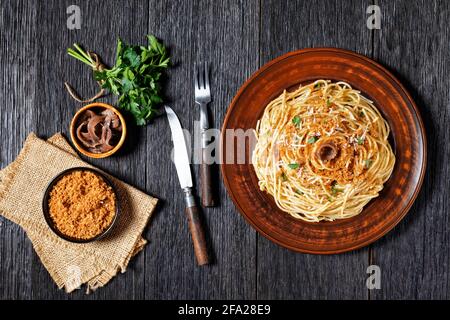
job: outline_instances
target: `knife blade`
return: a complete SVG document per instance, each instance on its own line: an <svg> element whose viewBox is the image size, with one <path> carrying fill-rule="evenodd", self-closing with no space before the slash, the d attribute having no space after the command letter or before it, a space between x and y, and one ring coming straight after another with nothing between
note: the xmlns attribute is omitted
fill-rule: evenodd
<svg viewBox="0 0 450 320"><path fill-rule="evenodd" d="M171 132L174 146L174 155L173 159L179 180L180 185L184 193L184 199L186 208L185 210L188 220L190 233L191 233L196 258L199 265L204 265L209 263L209 259L207 249L204 231L202 227L200 216L200 212L196 204L193 192L193 187L189 156L184 135L181 124L176 114L169 106L165 106L165 109Z"/></svg>
<svg viewBox="0 0 450 320"><path fill-rule="evenodd" d="M177 116L173 110L169 107L165 105L165 109L169 124L172 135L172 139L174 146L174 152L173 161L175 165L181 188L192 187L193 185L190 165L189 156L183 131L179 120Z"/></svg>

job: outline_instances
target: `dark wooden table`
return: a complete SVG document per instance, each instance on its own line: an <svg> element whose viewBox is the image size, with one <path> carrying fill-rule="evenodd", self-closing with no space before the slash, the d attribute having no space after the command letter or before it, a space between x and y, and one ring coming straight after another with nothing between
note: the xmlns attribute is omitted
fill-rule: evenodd
<svg viewBox="0 0 450 320"><path fill-rule="evenodd" d="M63 81L68 80L85 96L94 93L95 87L87 67L67 56L65 50L76 41L101 54L107 64L113 63L117 36L131 43L144 43L146 33L153 33L169 46L174 66L169 72L166 88L167 100L177 112L183 125L191 131L200 111L194 107L192 82L194 61L207 60L212 64L213 101L210 106L215 127L220 127L229 103L243 82L262 65L281 54L301 48L326 46L350 49L373 58L393 71L410 91L419 106L427 129L429 155L427 173L422 191L407 217L389 234L370 246L350 253L330 256L318 256L295 253L277 246L256 233L238 213L220 184L220 207L204 210L215 258L214 265L201 268L196 266L183 210L184 206L173 165L169 160L171 145L167 121L161 117L146 127L132 130L133 148L124 154L107 159L89 162L163 200L144 236L150 241L145 250L132 260L126 273L118 275L107 286L86 297L83 289L69 295L57 288L40 262L22 229L0 217L0 298L19 299L327 299L448 299L450 279L449 201L450 197L450 109L449 105L450 71L450 1L375 1L381 10L381 30L368 29L366 8L374 1L306 0L302 1L107 1L61 0L47 1L2 0L0 6L0 106L0 168L15 159L26 136L32 131L45 138L60 131L67 135L71 117L80 106L64 92ZM66 23L69 14L65 12L72 3L80 6L82 22L80 30L68 30ZM381 290L367 290L367 267L374 264L381 268ZM114 104L114 96L100 100Z"/></svg>

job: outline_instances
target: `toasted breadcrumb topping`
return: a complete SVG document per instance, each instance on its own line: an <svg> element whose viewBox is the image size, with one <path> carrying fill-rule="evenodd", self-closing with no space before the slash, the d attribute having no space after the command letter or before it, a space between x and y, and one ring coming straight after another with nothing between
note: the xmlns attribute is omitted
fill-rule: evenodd
<svg viewBox="0 0 450 320"><path fill-rule="evenodd" d="M114 218L116 210L116 197L111 187L99 176L91 172L79 170L70 173L61 178L53 187L50 192L49 203L49 214L56 228L63 234L72 238L85 240L93 238L101 233L110 226Z"/></svg>

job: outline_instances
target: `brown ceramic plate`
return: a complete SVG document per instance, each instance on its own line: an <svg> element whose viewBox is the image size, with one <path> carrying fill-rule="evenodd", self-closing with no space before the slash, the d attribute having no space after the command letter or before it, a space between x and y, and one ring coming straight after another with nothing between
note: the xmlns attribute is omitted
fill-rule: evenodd
<svg viewBox="0 0 450 320"><path fill-rule="evenodd" d="M256 175L249 159L252 150L247 151L247 160L245 164L222 164L221 169L225 185L235 205L250 224L264 236L282 246L300 252L319 254L329 254L345 252L366 246L386 234L405 216L418 194L424 177L426 158L426 140L424 126L417 108L411 97L398 80L382 66L366 57L347 50L324 48L301 50L284 55L268 63L255 73L241 88L233 100L227 112L222 129L221 152L223 156L236 153L236 146L227 146L225 135L226 129L253 129L262 115L266 105L286 89L290 90L301 84L306 84L318 79L327 79L335 81L345 81L373 101L388 122L391 128L391 141L396 157L396 164L393 172L380 195L369 203L358 216L347 219L330 222L311 223L298 220L277 208L271 196L259 190Z"/></svg>

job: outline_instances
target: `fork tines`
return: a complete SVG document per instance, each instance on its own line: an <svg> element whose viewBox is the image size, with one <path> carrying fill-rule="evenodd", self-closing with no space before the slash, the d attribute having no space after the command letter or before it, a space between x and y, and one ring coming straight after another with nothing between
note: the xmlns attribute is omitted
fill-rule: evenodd
<svg viewBox="0 0 450 320"><path fill-rule="evenodd" d="M198 103L208 103L211 99L210 93L209 72L208 65L206 62L199 65L201 66L196 65L195 70L195 101Z"/></svg>

